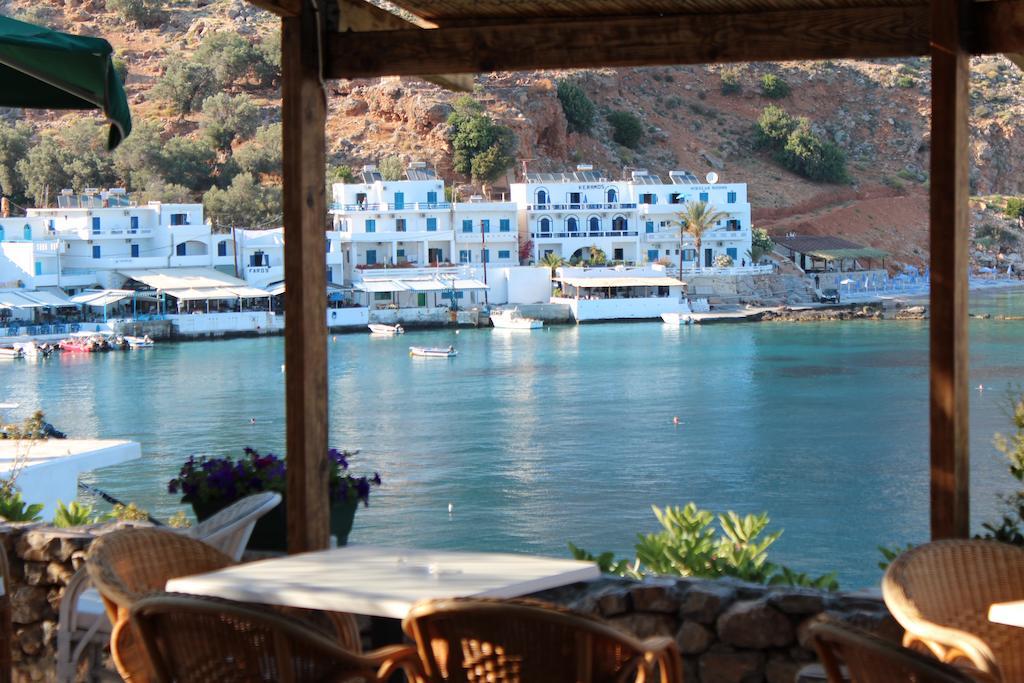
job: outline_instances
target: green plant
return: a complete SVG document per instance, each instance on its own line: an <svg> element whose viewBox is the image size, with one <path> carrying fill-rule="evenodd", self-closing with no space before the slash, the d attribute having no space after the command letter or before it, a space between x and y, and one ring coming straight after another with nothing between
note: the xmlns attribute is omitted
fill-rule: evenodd
<svg viewBox="0 0 1024 683"><path fill-rule="evenodd" d="M637 116L627 111L613 111L607 115L606 119L612 128L612 139L617 143L631 149L636 149L642 140L644 132L643 124Z"/></svg>
<svg viewBox="0 0 1024 683"><path fill-rule="evenodd" d="M124 21L131 21L141 26L152 26L158 24L164 15L160 9L160 3L155 0L107 0L106 8L116 14Z"/></svg>
<svg viewBox="0 0 1024 683"><path fill-rule="evenodd" d="M405 168L400 156L394 155L385 158L379 162L379 170L384 181L394 181L403 179Z"/></svg>
<svg viewBox="0 0 1024 683"><path fill-rule="evenodd" d="M773 74L766 74L762 77L761 84L761 89L762 95L770 99L780 99L790 95L790 88L786 81L780 77Z"/></svg>
<svg viewBox="0 0 1024 683"><path fill-rule="evenodd" d="M551 252L543 255L540 260L539 265L550 269L553 278L556 274L556 270L565 264L565 260L561 255Z"/></svg>
<svg viewBox="0 0 1024 683"><path fill-rule="evenodd" d="M731 95L740 93L742 88L740 78L741 74L740 69L733 67L727 67L720 72L721 84L720 86L722 95Z"/></svg>
<svg viewBox="0 0 1024 683"><path fill-rule="evenodd" d="M514 163L514 153L518 144L516 137L510 128L496 124L484 111L483 106L467 95L455 99L452 112L447 119L450 129L450 140L453 150L453 166L456 171L469 176L478 181L494 181Z"/></svg>
<svg viewBox="0 0 1024 683"><path fill-rule="evenodd" d="M179 510L168 519L167 526L180 529L183 528L187 528L191 526L191 522L184 511L185 510Z"/></svg>
<svg viewBox="0 0 1024 683"><path fill-rule="evenodd" d="M229 187L222 189L213 187L202 196L207 215L217 227L224 227L246 225L257 225L270 222L279 222L281 215L281 203L280 188L275 186L263 186L249 173L241 173L234 177Z"/></svg>
<svg viewBox="0 0 1024 683"><path fill-rule="evenodd" d="M700 267L701 257L702 239L705 232L715 227L718 222L729 215L725 212L716 210L711 204L700 201L694 202L686 202L683 211L679 213L676 225L679 231L679 273L682 274L683 260L683 238L685 234L690 234L694 239L697 255L696 266Z"/></svg>
<svg viewBox="0 0 1024 683"><path fill-rule="evenodd" d="M846 169L845 153L833 143L821 140L811 129L811 125L808 119L801 117L796 126L789 135L783 148L775 153L778 160L790 170L810 179L818 182L840 183L847 182L849 178Z"/></svg>
<svg viewBox="0 0 1024 683"><path fill-rule="evenodd" d="M145 521L150 518L147 511L138 507L135 503L131 502L126 505L122 504L115 504L110 515L111 518L122 521Z"/></svg>
<svg viewBox="0 0 1024 683"><path fill-rule="evenodd" d="M202 123L200 129L204 137L208 139L213 147L225 151L229 151L233 142L237 139L243 140L252 137L256 130L260 117L260 111L250 96L246 94L232 96L225 93L218 93L205 99L202 104Z"/></svg>
<svg viewBox="0 0 1024 683"><path fill-rule="evenodd" d="M93 506L72 501L66 505L58 499L57 506L57 510L53 521L53 525L60 528L69 528L94 524L100 521L101 517L95 514Z"/></svg>
<svg viewBox="0 0 1024 683"><path fill-rule="evenodd" d="M0 519L10 522L27 522L38 521L42 519L40 515L45 505L37 503L28 504L23 501L20 491L8 490L0 494Z"/></svg>
<svg viewBox="0 0 1024 683"><path fill-rule="evenodd" d="M1007 197L1003 215L1015 219L1024 217L1024 197Z"/></svg>
<svg viewBox="0 0 1024 683"><path fill-rule="evenodd" d="M758 120L755 132L755 137L758 144L764 147L775 148L783 146L796 125L796 121L783 109L775 105L769 105L762 112Z"/></svg>
<svg viewBox="0 0 1024 683"><path fill-rule="evenodd" d="M896 86L904 89L908 89L913 87L917 84L914 78L908 75L902 75L897 78L895 82Z"/></svg>
<svg viewBox="0 0 1024 683"><path fill-rule="evenodd" d="M884 559L878 562L878 567L884 571L898 556L915 547L915 545L909 543L904 546L897 545L889 546L878 546L878 549Z"/></svg>
<svg viewBox="0 0 1024 683"><path fill-rule="evenodd" d="M595 265L604 265L607 261L607 256L605 252L594 244L589 249L589 254L588 263Z"/></svg>
<svg viewBox="0 0 1024 683"><path fill-rule="evenodd" d="M356 172L350 167L345 165L333 167L329 170L328 177L335 182L348 183L352 183L356 181ZM446 187L446 190L451 189Z"/></svg>
<svg viewBox="0 0 1024 683"><path fill-rule="evenodd" d="M175 113L187 114L197 110L206 98L218 92L219 88L213 69L208 65L189 60L172 60L165 70L163 75L152 90L155 96L168 102Z"/></svg>
<svg viewBox="0 0 1024 683"><path fill-rule="evenodd" d="M773 252L775 245L765 229L756 228L752 228L752 243L748 255L752 264L756 264L760 262L763 257Z"/></svg>
<svg viewBox="0 0 1024 683"><path fill-rule="evenodd" d="M572 132L589 133L593 127L595 111L595 107L583 89L576 83L561 79L557 84L557 95L560 102L570 130Z"/></svg>
<svg viewBox="0 0 1024 683"><path fill-rule="evenodd" d="M838 588L834 573L814 578L768 562L768 549L781 535L783 531L767 532L769 521L767 514L741 516L732 511L717 515L690 502L683 507L673 506L662 509L652 505L652 510L662 529L650 534L638 534L635 546L635 559L615 559L613 552L595 556L571 543L568 547L575 558L597 562L603 571L635 578L651 575L715 578L728 576L751 582L816 586L834 590ZM717 519L717 529L712 525Z"/></svg>

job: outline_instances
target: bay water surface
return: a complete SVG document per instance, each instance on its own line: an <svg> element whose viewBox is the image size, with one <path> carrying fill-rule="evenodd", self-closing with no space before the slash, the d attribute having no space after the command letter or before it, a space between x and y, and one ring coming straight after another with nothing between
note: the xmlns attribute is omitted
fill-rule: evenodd
<svg viewBox="0 0 1024 683"><path fill-rule="evenodd" d="M330 342L331 445L362 451L352 465L356 472L380 471L385 483L358 514L351 542L566 555L568 540L592 551L628 552L637 533L657 528L650 507L693 502L716 511L769 512L773 527L786 529L771 558L808 574L837 570L844 589L878 583L878 545L925 541L928 533L928 322L855 322L734 324L673 328L654 323L563 326L528 332L485 329L412 332L391 339L359 334L335 335ZM244 446L280 453L284 445L284 345L280 337L158 344L154 349L127 353L65 354L39 362L7 362L0 366L3 400L45 410L48 420L73 437L133 439L142 443L143 460L94 472L87 481L165 518L183 506L165 488L189 454L240 454ZM1024 321L972 320L970 348L973 393L971 402L972 516L975 528L1000 512L997 494L1015 488L1001 457L991 445L994 432L1009 430L1009 393L1024 386ZM989 292L972 298L972 312L1024 314L1024 291ZM456 345L460 355L452 360L409 358L408 345Z"/></svg>

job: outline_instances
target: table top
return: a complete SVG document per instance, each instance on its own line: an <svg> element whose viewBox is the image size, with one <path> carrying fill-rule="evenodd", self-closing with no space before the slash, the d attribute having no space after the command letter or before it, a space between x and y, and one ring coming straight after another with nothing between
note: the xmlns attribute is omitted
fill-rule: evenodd
<svg viewBox="0 0 1024 683"><path fill-rule="evenodd" d="M0 440L0 474L5 473L16 467L23 473L56 469L62 472L73 470L77 473L84 472L141 458L141 449L139 443L121 440L75 439L50 439L43 440L28 440L6 439Z"/></svg>
<svg viewBox="0 0 1024 683"><path fill-rule="evenodd" d="M989 609L988 618L990 622L1020 627L1024 627L1024 600L1020 601L1012 601L992 604Z"/></svg>
<svg viewBox="0 0 1024 683"><path fill-rule="evenodd" d="M214 572L169 580L165 586L168 591L223 598L232 600L404 619L413 603L421 599L456 597L485 597L510 598L599 577L600 571L595 563L525 555L407 549L370 546L350 546L329 550L288 556L238 565Z"/></svg>

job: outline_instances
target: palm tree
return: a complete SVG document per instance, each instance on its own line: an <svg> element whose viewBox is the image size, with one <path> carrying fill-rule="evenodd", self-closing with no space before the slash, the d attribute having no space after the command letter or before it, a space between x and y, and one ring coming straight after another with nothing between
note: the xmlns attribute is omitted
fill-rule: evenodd
<svg viewBox="0 0 1024 683"><path fill-rule="evenodd" d="M683 235L688 234L693 235L697 254L696 263L698 270L701 266L701 255L702 237L705 232L715 227L720 220L729 217L727 212L719 211L705 201L686 202L683 211L678 214L679 242L679 274L682 275L683 253Z"/></svg>
<svg viewBox="0 0 1024 683"><path fill-rule="evenodd" d="M549 252L542 257L539 263L549 268L553 278L556 274L556 269L565 264L565 259L561 256L553 252Z"/></svg>

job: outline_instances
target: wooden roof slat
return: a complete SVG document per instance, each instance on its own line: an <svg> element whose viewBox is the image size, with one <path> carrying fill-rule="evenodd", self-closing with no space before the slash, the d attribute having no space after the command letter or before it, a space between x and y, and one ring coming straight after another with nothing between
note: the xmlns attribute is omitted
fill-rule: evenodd
<svg viewBox="0 0 1024 683"><path fill-rule="evenodd" d="M648 17L591 18L561 21L543 25L526 23L417 30L335 34L329 42L326 71L329 78L366 78L389 75L423 75L433 73L471 73L544 69L810 59L895 57L928 54L929 44L929 17L927 5L905 7L784 10L768 12Z"/></svg>

